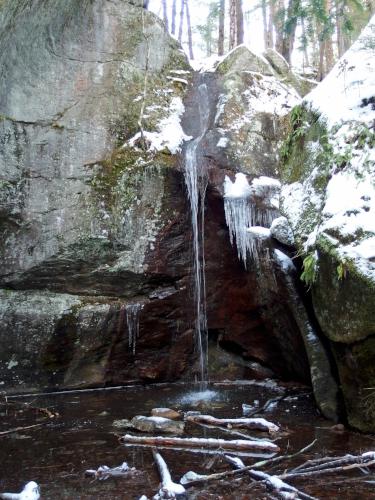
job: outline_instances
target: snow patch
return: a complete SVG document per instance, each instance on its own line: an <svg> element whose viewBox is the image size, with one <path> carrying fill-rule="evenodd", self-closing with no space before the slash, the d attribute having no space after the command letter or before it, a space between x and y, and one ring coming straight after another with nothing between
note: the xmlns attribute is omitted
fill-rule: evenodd
<svg viewBox="0 0 375 500"><path fill-rule="evenodd" d="M161 151L167 148L173 155L180 151L182 142L189 140L193 137L185 135L181 125L181 118L185 110L183 103L180 97L172 97L168 110L169 114L164 118L160 120L156 127L157 131L152 132L148 131L143 131L143 137L148 145L148 149L151 151ZM137 143L142 137L142 133L138 132L124 145L135 147Z"/></svg>

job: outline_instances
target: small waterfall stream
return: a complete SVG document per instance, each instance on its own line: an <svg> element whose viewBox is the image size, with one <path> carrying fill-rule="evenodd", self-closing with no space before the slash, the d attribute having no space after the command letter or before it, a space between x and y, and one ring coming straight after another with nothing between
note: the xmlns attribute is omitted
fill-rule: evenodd
<svg viewBox="0 0 375 500"><path fill-rule="evenodd" d="M207 85L203 83L198 86L199 98L199 113L200 135L187 144L185 155L185 181L190 202L192 228L193 236L193 261L194 283L195 323L195 338L196 346L199 356L200 382L203 389L208 381L207 358L207 329L206 306L205 273L204 246L204 207L207 184L207 180L204 168L199 157L199 145L207 130L209 118L209 102Z"/></svg>

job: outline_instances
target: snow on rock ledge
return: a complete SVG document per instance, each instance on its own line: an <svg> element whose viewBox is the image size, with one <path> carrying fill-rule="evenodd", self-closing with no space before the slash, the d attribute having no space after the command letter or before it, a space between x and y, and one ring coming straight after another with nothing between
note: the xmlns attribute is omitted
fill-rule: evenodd
<svg viewBox="0 0 375 500"><path fill-rule="evenodd" d="M335 250L336 258L343 264L353 268L375 285L375 249L371 243L375 235L375 134L374 130L375 114L375 15L357 41L338 62L330 73L305 99L302 106L304 118L300 119L301 127L307 129L312 116L318 116L321 132L326 128L328 135L327 144L305 134L305 157L308 165L298 181L283 187L282 194L283 209L306 253L324 244Z"/></svg>
<svg viewBox="0 0 375 500"><path fill-rule="evenodd" d="M291 131L283 146L281 209L291 225L299 252L305 256L305 277L311 287L315 313L324 334L332 341L330 345L336 362L349 424L365 431L375 432L375 409L367 404L368 388L374 386L375 329L375 195L375 15L357 41L337 63L330 74L291 113Z"/></svg>

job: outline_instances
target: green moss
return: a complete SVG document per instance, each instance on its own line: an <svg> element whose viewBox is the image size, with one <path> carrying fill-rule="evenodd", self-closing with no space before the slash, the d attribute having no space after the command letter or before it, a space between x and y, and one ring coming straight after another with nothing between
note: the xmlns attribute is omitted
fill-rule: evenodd
<svg viewBox="0 0 375 500"><path fill-rule="evenodd" d="M317 276L317 262L316 257L314 253L310 253L304 258L303 263L303 271L301 275L301 280L305 282L305 284L311 287L316 280Z"/></svg>
<svg viewBox="0 0 375 500"><path fill-rule="evenodd" d="M324 189L329 179L329 172L333 154L332 148L329 142L326 127L319 119L319 115L307 109L302 105L295 106L289 116L289 130L286 138L281 147L280 151L282 180L287 183L300 182L311 173L313 167L318 167L318 175L315 180L317 189ZM313 154L309 149L308 144L315 143L315 150ZM314 164L312 166L312 155Z"/></svg>

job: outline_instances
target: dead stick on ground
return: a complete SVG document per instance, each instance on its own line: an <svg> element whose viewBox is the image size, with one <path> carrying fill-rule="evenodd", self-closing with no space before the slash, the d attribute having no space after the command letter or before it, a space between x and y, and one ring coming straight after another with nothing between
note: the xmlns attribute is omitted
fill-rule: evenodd
<svg viewBox="0 0 375 500"><path fill-rule="evenodd" d="M159 436L154 437L146 436L135 436L127 434L127 435L121 437L120 441L125 444L142 445L157 447L159 446L197 448L218 449L240 451L249 451L260 450L274 453L280 451L280 448L275 444L268 441L228 440L219 439L189 438L178 438Z"/></svg>
<svg viewBox="0 0 375 500"><path fill-rule="evenodd" d="M183 485L175 483L172 480L170 472L167 465L165 461L159 452L155 448L152 451L154 459L157 465L159 472L161 480L161 487L159 491L159 498L174 498L178 495L181 495L185 493L185 489Z"/></svg>
<svg viewBox="0 0 375 500"><path fill-rule="evenodd" d="M279 427L263 418L238 418L228 419L216 418L212 416L208 415L196 415L192 416L187 416L185 421L196 422L202 422L202 423L220 426L227 426L231 428L236 427L241 427L256 430L271 432L275 432L279 431Z"/></svg>
<svg viewBox="0 0 375 500"><path fill-rule="evenodd" d="M5 431L0 432L0 436L4 436L12 433L21 431L30 430L45 425L46 421L45 423L41 423L23 427L18 427Z"/></svg>
<svg viewBox="0 0 375 500"><path fill-rule="evenodd" d="M256 441L261 440L263 440L263 438L254 437L228 428L214 425L210 425L202 423L203 422L193 421L189 421L192 423L200 426L204 428L212 429L216 429L229 434L233 436L238 437L244 439Z"/></svg>
<svg viewBox="0 0 375 500"><path fill-rule="evenodd" d="M191 487L205 482L223 479L224 478L239 475L245 472L255 468L261 467L294 457L303 453L311 448L317 442L316 438L312 443L295 453L260 461L252 465L243 468L219 473L197 477L193 480L184 483L185 487Z"/></svg>
<svg viewBox="0 0 375 500"><path fill-rule="evenodd" d="M249 474L251 478L258 482L264 482L269 489L276 492L281 498L290 498L290 493L296 494L302 500L316 500L316 498L304 493L296 488L273 476L269 474L265 473L261 471L250 470ZM225 459L236 469L241 469L245 467L245 465L240 458L231 456L225 455Z"/></svg>
<svg viewBox="0 0 375 500"><path fill-rule="evenodd" d="M350 470L359 469L375 465L375 460L371 460L370 462L365 462L357 463L349 465L330 468L307 472L288 473L277 476L278 478L282 479L299 478L310 477L327 474L332 474L340 472L345 472Z"/></svg>
<svg viewBox="0 0 375 500"><path fill-rule="evenodd" d="M293 458L304 453L309 450L316 444L317 440L317 439L313 440L310 444L296 452L292 454L285 455L279 456L273 458L260 461L253 464L252 468L258 468L263 467L267 465L273 465L276 463Z"/></svg>

